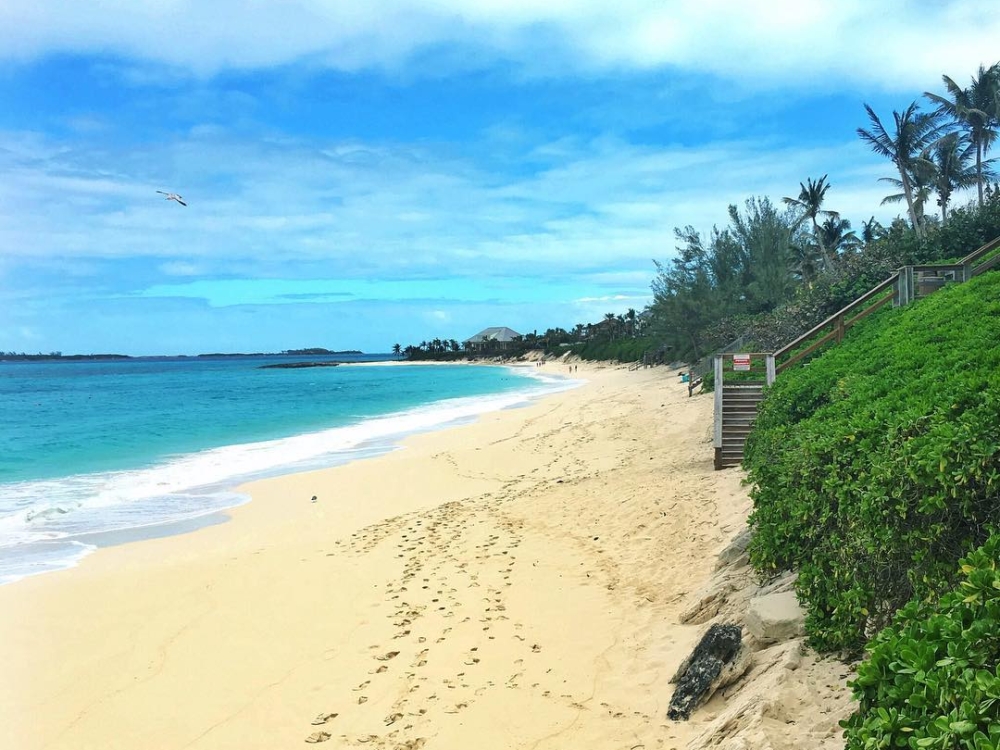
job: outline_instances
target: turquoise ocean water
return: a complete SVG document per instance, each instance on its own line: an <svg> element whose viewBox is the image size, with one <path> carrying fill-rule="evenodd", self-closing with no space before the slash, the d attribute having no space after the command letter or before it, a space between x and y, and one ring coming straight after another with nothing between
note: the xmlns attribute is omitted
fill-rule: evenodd
<svg viewBox="0 0 1000 750"><path fill-rule="evenodd" d="M290 361L289 357L142 359L113 362L0 362L0 585L31 575L73 566L112 533L196 519L248 501L233 489L246 480L338 464L387 452L405 435L436 429L474 419L478 414L519 405L545 394L572 387L577 383L533 368L448 366L404 367L373 362L320 368L263 369L259 366ZM361 355L354 360L380 359Z"/></svg>

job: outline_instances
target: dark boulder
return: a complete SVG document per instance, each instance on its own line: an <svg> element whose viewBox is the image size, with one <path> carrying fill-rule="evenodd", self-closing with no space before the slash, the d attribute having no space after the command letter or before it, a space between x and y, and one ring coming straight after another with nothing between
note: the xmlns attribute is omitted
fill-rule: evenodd
<svg viewBox="0 0 1000 750"><path fill-rule="evenodd" d="M687 720L694 709L710 696L720 685L720 681L728 677L727 683L735 679L727 667L734 665L741 650L742 635L740 626L713 624L688 658L681 666L673 680L677 685L668 707L667 718L674 720ZM748 667L744 664L739 675Z"/></svg>

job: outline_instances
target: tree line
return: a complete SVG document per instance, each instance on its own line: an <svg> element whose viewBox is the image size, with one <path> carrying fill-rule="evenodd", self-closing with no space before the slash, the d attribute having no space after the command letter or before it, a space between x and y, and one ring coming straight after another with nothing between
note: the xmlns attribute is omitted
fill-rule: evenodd
<svg viewBox="0 0 1000 750"><path fill-rule="evenodd" d="M681 358L695 360L741 337L763 348L777 348L854 299L903 264L937 261L961 255L1000 234L1000 195L990 182L996 179L992 159L987 158L1000 130L1000 63L980 68L966 87L943 75L945 93L924 92L925 110L917 100L884 122L869 104L864 104L869 126L856 128L858 137L891 163L895 173L880 179L893 188L882 204L905 203L907 219L897 218L886 228L872 217L856 228L828 205L829 175L800 182L798 195L784 197L778 205L766 197L750 197L743 206L729 205L727 226L713 228L706 236L691 226L675 229L677 256L668 263L657 263L650 314L652 331ZM953 210L955 193L974 188L977 192L973 204ZM952 248L952 256L940 254ZM933 199L938 209L929 210Z"/></svg>
<svg viewBox="0 0 1000 750"><path fill-rule="evenodd" d="M572 328L552 327L539 334L537 330L525 334L508 346L490 346L489 342L474 348L469 346L467 341L460 342L454 339L444 339L438 338L404 346L398 343L393 345L392 351L395 356L412 360L442 360L457 359L473 355L480 356L494 356L500 353L508 357L522 356L528 352L540 350L550 354L578 350L598 344L632 342L643 338L647 316L630 307L625 313L618 314L611 312L606 313L601 320L591 323L578 323Z"/></svg>

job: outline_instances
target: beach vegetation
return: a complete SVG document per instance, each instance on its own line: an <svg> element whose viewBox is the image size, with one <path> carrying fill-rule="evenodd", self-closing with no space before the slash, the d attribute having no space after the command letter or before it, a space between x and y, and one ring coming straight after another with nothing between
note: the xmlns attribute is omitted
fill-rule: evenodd
<svg viewBox="0 0 1000 750"><path fill-rule="evenodd" d="M836 187L826 174L799 182L799 190L775 205L767 196L753 196L727 208L727 223L704 232L690 225L674 228L674 255L667 261L654 261L653 300L647 309L619 314L609 312L596 321L526 333L516 347L494 352L469 352L437 339L406 346L401 353L408 359L460 359L471 355L516 358L533 353L558 357L569 351L582 358L627 361L696 361L737 343L747 351L775 351L840 309L905 265L954 260L1000 235L1000 187L990 185L995 175L989 153L1000 131L1000 65L981 67L965 88L943 75L944 93L925 93L932 108L926 111L915 101L885 121L865 103L866 126L856 128L858 137L893 166L893 174L880 179L891 187L883 202L905 204L905 214L884 226L872 217L855 226L835 209ZM975 187L977 200L956 206L956 196Z"/></svg>
<svg viewBox="0 0 1000 750"><path fill-rule="evenodd" d="M888 624L896 611L910 600L934 601L955 585L959 558L986 542L989 528L1000 524L1000 321L1000 274L986 274L966 284L952 285L908 308L885 308L857 326L842 344L783 374L769 390L747 443L745 460L754 506L750 522L755 531L750 550L751 562L764 578L788 570L798 570L797 592L807 611L807 632L817 649L857 652L869 636Z"/></svg>
<svg viewBox="0 0 1000 750"><path fill-rule="evenodd" d="M957 586L937 601L913 600L897 613L891 625L880 632L867 647L868 658L857 665L857 677L850 684L859 709L844 723L847 750L890 747L983 750L1000 749L1000 569L1000 534L993 533L984 544L959 561Z"/></svg>

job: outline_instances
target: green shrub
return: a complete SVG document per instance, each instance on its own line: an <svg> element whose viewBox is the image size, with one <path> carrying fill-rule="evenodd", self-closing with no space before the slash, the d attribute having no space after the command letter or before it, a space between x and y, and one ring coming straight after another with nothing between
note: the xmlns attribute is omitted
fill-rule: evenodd
<svg viewBox="0 0 1000 750"><path fill-rule="evenodd" d="M798 593L807 610L807 628L812 644L820 650L860 650L866 634L885 626L895 611L914 596L931 598L951 588L957 560L985 540L985 527L1000 520L1000 274L988 274L969 283L951 286L904 309L884 309L855 328L845 343L780 376L766 398L748 442L745 459L754 507L750 520L756 531L750 547L751 562L764 577L788 569L799 569Z"/></svg>
<svg viewBox="0 0 1000 750"><path fill-rule="evenodd" d="M850 685L860 705L856 713L844 722L847 750L870 750L881 748L1000 750L1000 571L996 568L1000 547L1000 534L993 534L986 544L961 561L962 580L958 588L935 603L911 602L900 611L891 626L881 631L867 648L871 658L859 665L856 679Z"/></svg>
<svg viewBox="0 0 1000 750"><path fill-rule="evenodd" d="M648 338L624 338L612 341L604 340L573 345L569 351L585 360L592 361L607 361L634 362L642 360L645 353L654 351L657 347L656 342Z"/></svg>

